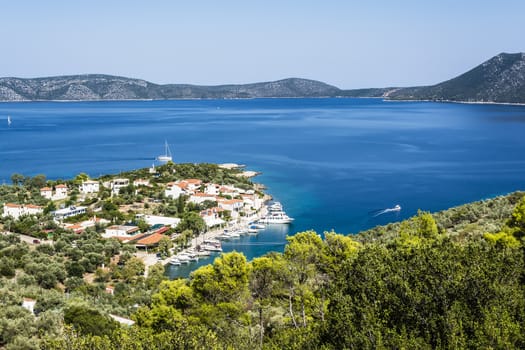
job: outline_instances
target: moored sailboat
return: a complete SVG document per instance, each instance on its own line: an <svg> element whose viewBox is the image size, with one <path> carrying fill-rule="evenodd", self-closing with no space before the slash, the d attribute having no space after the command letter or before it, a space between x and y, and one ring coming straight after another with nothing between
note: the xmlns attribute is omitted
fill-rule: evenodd
<svg viewBox="0 0 525 350"><path fill-rule="evenodd" d="M172 157L171 152L169 148L169 146L166 140L165 141L165 152L164 154L157 157L157 160L163 162L165 162L172 161Z"/></svg>

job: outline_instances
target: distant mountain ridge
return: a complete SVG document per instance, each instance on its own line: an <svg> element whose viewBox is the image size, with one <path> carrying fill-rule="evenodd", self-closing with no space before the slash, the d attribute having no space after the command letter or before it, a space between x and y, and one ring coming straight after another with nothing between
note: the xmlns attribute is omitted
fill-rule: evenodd
<svg viewBox="0 0 525 350"><path fill-rule="evenodd" d="M251 98L350 97L378 97L393 100L416 100L505 103L525 103L525 53L501 53L467 72L447 81L432 86L375 88L343 90L319 81L296 78L290 78L276 81L245 84L236 84L209 86L185 84L156 84L143 80L109 75L95 74L50 77L29 79L15 78L0 78L0 101L76 100L78 101L87 100L202 99L231 98Z"/></svg>
<svg viewBox="0 0 525 350"><path fill-rule="evenodd" d="M339 94L341 90L333 86L314 80L291 78L277 81L248 84L207 86L184 84L171 84L161 85L142 80L109 75L93 74L83 75L63 76L27 79L17 78L0 78L0 100L5 101L69 100L122 100L145 99L196 99L219 98L251 98L274 97L331 97Z"/></svg>
<svg viewBox="0 0 525 350"><path fill-rule="evenodd" d="M525 53L501 53L465 73L444 82L431 86L400 88L374 89L368 96L373 97L383 97L394 100L421 100L444 101L473 102L514 103L525 103ZM356 95L361 90L354 90ZM350 91L349 96L355 95Z"/></svg>

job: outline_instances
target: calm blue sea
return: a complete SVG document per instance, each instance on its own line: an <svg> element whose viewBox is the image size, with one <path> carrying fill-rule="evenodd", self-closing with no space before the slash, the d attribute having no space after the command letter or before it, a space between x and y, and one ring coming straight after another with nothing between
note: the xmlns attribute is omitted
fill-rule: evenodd
<svg viewBox="0 0 525 350"><path fill-rule="evenodd" d="M250 259L271 250L282 250L286 235L309 229L350 233L412 216L420 209L432 211L525 188L525 106L473 105L421 102L385 102L379 99L251 99L246 100L139 101L127 102L63 102L0 103L0 182L9 183L12 172L33 175L42 173L51 178L70 178L83 171L92 176L151 166L155 157L164 152L164 140L168 140L175 162L232 162L246 164L249 169L263 172L256 180L267 185L269 193L282 202L288 214L296 219L294 225L269 229L259 235L224 244L225 250L243 251ZM402 211L373 217L372 211L392 207L397 204L402 206ZM8 114L12 120L11 126L6 125Z"/></svg>

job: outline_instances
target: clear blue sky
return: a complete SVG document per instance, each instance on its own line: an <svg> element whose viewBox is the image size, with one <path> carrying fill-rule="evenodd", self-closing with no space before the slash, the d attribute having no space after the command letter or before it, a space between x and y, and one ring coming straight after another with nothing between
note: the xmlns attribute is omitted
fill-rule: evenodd
<svg viewBox="0 0 525 350"><path fill-rule="evenodd" d="M87 73L104 73L145 79L157 83L181 83L204 84L241 83L276 80L288 77L301 77L319 80L344 88L406 86L437 83L457 75L501 52L525 52L525 0L487 0L398 0L342 1L248 0L241 1L117 0L15 0L3 1L0 10L0 27L1 31L0 76L33 77Z"/></svg>

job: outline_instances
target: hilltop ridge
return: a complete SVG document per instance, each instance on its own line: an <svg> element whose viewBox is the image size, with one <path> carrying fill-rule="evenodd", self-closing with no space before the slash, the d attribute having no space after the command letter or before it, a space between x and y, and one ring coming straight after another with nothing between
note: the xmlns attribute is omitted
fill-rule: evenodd
<svg viewBox="0 0 525 350"><path fill-rule="evenodd" d="M403 88L398 89L387 94L389 99L441 100L474 102L517 103L525 103L525 53L502 53L479 65L465 73L454 78L438 84L430 86Z"/></svg>
<svg viewBox="0 0 525 350"><path fill-rule="evenodd" d="M394 100L418 100L497 103L525 103L525 53L501 53L453 79L429 86L370 88L345 90L319 81L299 78L290 78L274 81L243 84L231 84L210 86L186 84L156 84L140 79L100 74L88 74L24 79L13 77L0 78L0 101L30 101L53 100L63 101L68 100L78 101L91 100L154 100L177 99L288 98L315 97L376 97Z"/></svg>
<svg viewBox="0 0 525 350"><path fill-rule="evenodd" d="M69 100L120 100L153 99L195 99L218 98L253 98L276 97L325 97L337 95L340 89L318 81L298 78L290 78L276 81L247 84L237 84L210 86L206 86L186 84L171 84L159 85L144 80L101 74L87 74L85 75L75 75L26 79L10 77L6 78L0 78L0 100L5 101Z"/></svg>

